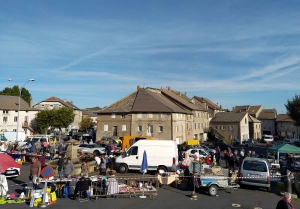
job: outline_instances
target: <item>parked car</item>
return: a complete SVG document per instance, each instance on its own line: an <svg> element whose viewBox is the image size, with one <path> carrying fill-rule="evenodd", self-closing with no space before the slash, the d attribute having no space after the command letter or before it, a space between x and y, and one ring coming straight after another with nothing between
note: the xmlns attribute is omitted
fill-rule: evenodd
<svg viewBox="0 0 300 209"><path fill-rule="evenodd" d="M21 165L16 162L11 156L5 153L0 153L0 173L6 176L7 177L16 177L20 175L21 169Z"/></svg>
<svg viewBox="0 0 300 209"><path fill-rule="evenodd" d="M236 139L233 139L232 141L232 145L237 146L235 145L240 145L240 140Z"/></svg>
<svg viewBox="0 0 300 209"><path fill-rule="evenodd" d="M300 170L300 157L293 157L290 164L289 163L288 168L290 168L292 171L296 171Z"/></svg>
<svg viewBox="0 0 300 209"><path fill-rule="evenodd" d="M207 153L214 153L217 151L214 149L212 149L205 145L200 145L200 148L204 149Z"/></svg>
<svg viewBox="0 0 300 209"><path fill-rule="evenodd" d="M205 158L208 154L209 156L209 153L203 149L201 148L193 148L195 149L190 149L185 152L192 156L197 152L199 153L199 158Z"/></svg>
<svg viewBox="0 0 300 209"><path fill-rule="evenodd" d="M233 148L233 146L228 144L227 142L222 141L218 141L214 143L214 147L216 148L219 147L221 151L222 151L228 148Z"/></svg>
<svg viewBox="0 0 300 209"><path fill-rule="evenodd" d="M252 140L247 140L246 142L245 140L244 146L247 147L253 147L253 145L254 145Z"/></svg>
<svg viewBox="0 0 300 209"><path fill-rule="evenodd" d="M77 150L80 152L89 153L87 154L92 154L96 155L105 154L105 147L102 147L96 144L80 144L79 146L78 144Z"/></svg>
<svg viewBox="0 0 300 209"><path fill-rule="evenodd" d="M267 148L268 147L275 146L276 144L276 142L272 141L270 141L266 143Z"/></svg>
<svg viewBox="0 0 300 209"><path fill-rule="evenodd" d="M270 174L267 160L266 159L258 158L250 158L246 157L242 162L242 164L239 173L240 180L239 181L240 185L247 185L265 188L269 191L271 190L270 181Z"/></svg>

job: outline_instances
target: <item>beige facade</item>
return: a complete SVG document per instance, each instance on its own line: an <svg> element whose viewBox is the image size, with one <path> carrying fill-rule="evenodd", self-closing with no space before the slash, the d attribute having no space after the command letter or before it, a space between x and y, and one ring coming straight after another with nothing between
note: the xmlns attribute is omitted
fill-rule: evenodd
<svg viewBox="0 0 300 209"><path fill-rule="evenodd" d="M238 139L242 141L249 139L249 126L248 113L239 113L225 112L221 112L216 114L215 118L212 119L210 123L210 127L214 129L225 138Z"/></svg>
<svg viewBox="0 0 300 209"><path fill-rule="evenodd" d="M127 113L111 113L109 114L104 114L98 115L97 120L97 135L96 140L100 140L103 136L116 136L120 137L128 135L132 135L131 132L132 134L131 119L132 115Z"/></svg>
<svg viewBox="0 0 300 209"><path fill-rule="evenodd" d="M56 108L66 107L73 108L73 113L75 114L74 121L68 128L69 129L79 129L79 125L82 119L82 110L74 106L72 102L67 102L66 100L62 100L58 98L54 97L50 97L50 98L40 102L33 106L33 108L40 110L44 110L48 109L48 110Z"/></svg>
<svg viewBox="0 0 300 209"><path fill-rule="evenodd" d="M300 139L300 127L295 125L295 121L290 118L287 114L278 114L277 121L277 127L278 135L285 138L290 139Z"/></svg>

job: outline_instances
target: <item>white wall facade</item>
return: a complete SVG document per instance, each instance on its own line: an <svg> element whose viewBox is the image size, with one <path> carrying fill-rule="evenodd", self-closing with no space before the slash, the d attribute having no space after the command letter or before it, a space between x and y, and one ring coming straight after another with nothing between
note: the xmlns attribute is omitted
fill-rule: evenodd
<svg viewBox="0 0 300 209"><path fill-rule="evenodd" d="M17 126L18 122L17 121L18 115L18 111L12 110L0 110L0 130L4 131L13 132L13 131L16 132L17 130ZM31 122L31 121L35 119L36 115L38 112L38 110L34 111L35 110L31 110L29 111L20 111L19 118L19 131L24 131L27 136L28 136L31 134L29 130L26 128L22 128L23 124L27 122L29 127Z"/></svg>

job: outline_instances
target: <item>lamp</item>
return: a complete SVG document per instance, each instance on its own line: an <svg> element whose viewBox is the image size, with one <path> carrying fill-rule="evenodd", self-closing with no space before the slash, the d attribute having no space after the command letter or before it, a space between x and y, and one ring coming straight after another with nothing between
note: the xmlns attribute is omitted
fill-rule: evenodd
<svg viewBox="0 0 300 209"><path fill-rule="evenodd" d="M22 88L29 82L31 81L35 81L35 79L29 79L27 82L26 81L20 89L19 85L12 79L8 78L8 81L12 81L13 82L17 85L19 92L18 108L17 124L17 128L16 130L17 132L16 137L16 141L18 140L19 124L19 118L20 114L19 116L20 109L21 103L20 105L21 92Z"/></svg>

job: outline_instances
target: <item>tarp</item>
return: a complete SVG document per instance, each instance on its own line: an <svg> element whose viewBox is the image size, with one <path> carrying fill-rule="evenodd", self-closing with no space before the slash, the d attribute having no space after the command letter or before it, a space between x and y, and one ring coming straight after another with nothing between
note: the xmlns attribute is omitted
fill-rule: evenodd
<svg viewBox="0 0 300 209"><path fill-rule="evenodd" d="M0 173L4 173L8 168L20 168L21 170L21 165L16 162L15 162L13 158L7 154L4 154L0 153Z"/></svg>
<svg viewBox="0 0 300 209"><path fill-rule="evenodd" d="M300 153L300 149L299 147L288 144L283 144L279 145L266 148L268 149L266 150L270 151L284 153Z"/></svg>

